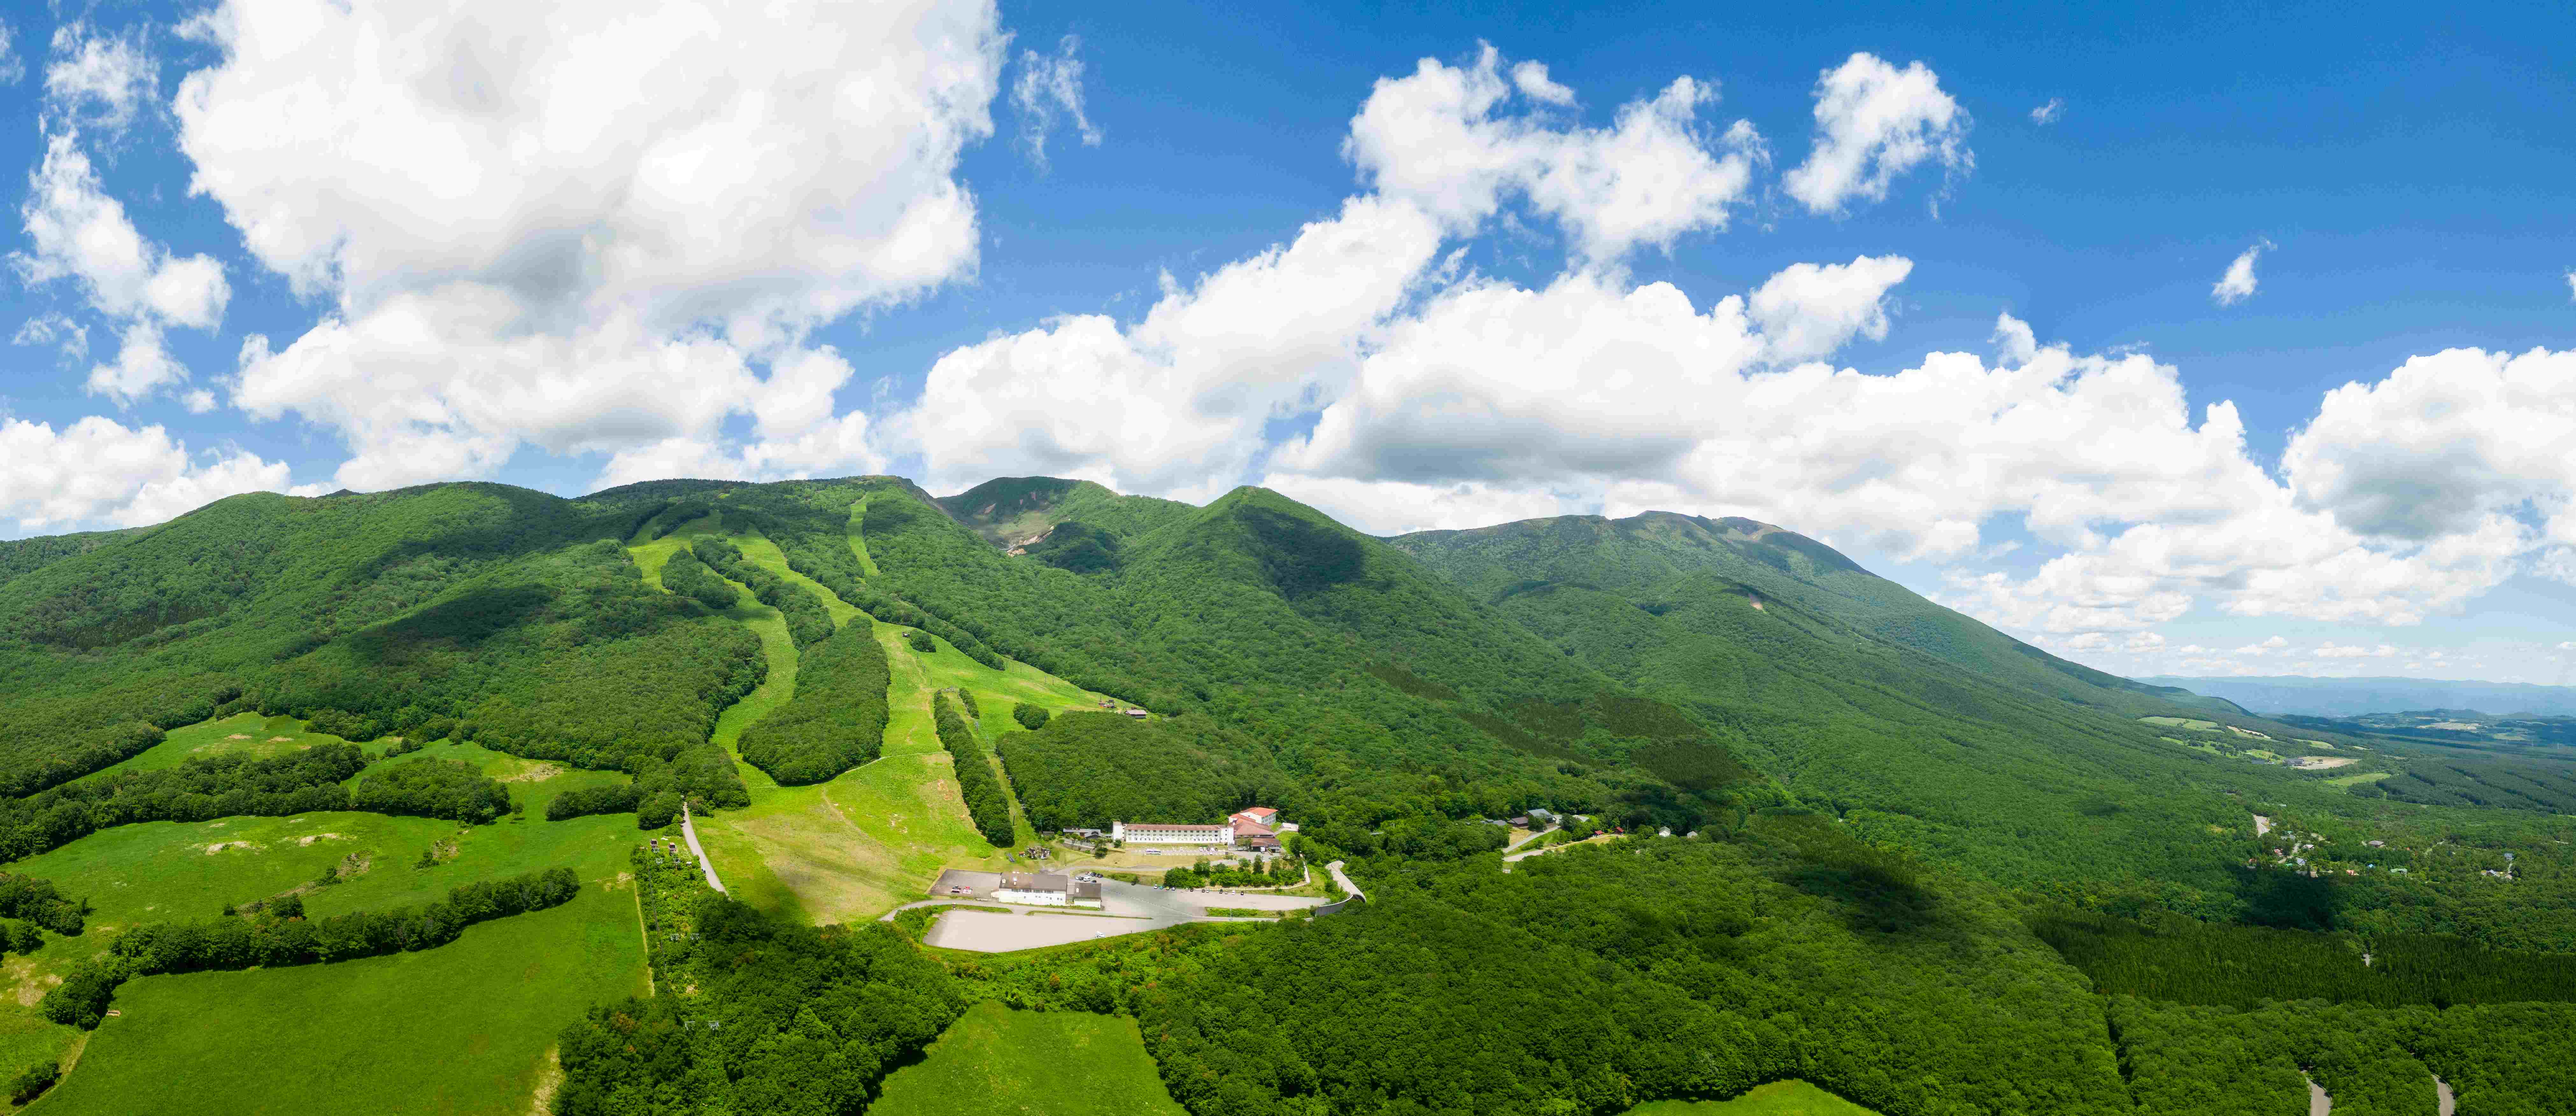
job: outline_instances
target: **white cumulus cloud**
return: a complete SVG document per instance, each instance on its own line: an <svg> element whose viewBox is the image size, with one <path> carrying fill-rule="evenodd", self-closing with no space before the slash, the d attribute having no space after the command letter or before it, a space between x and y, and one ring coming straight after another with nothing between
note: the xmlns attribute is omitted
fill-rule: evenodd
<svg viewBox="0 0 2576 1116"><path fill-rule="evenodd" d="M249 491L286 489L288 467L239 451L192 454L160 425L130 428L106 418L91 415L57 429L46 423L0 418L0 515L15 519L23 532L101 521L122 526L158 523L223 497Z"/></svg>
<svg viewBox="0 0 2576 1116"><path fill-rule="evenodd" d="M1888 291L1912 273L1912 261L1892 255L1858 258L1847 264L1794 264L1771 277L1747 300L1750 315L1763 331L1771 360L1789 363L1826 356L1842 348L1856 336L1884 340L1889 326L1885 298Z"/></svg>
<svg viewBox="0 0 2576 1116"><path fill-rule="evenodd" d="M698 0L657 4L472 2L437 6L234 1L198 21L220 60L183 78L174 106L196 191L218 202L256 260L331 307L302 337L245 343L232 400L258 417L297 416L335 431L353 451L338 480L359 489L493 472L521 444L570 453L634 454L719 461L760 475L871 466L881 459L850 449L866 419L834 414L827 399L852 372L846 359L807 343L812 330L859 309L897 304L971 273L978 255L975 201L954 173L962 150L990 135L1004 44L991 3L955 0L852 6L800 0L755 7ZM727 442L725 418L752 416L752 444Z"/></svg>
<svg viewBox="0 0 2576 1116"><path fill-rule="evenodd" d="M2250 247L2235 258L2212 288L2211 296L2220 306L2232 306L2253 296L2259 288L2255 265L2262 253L2274 246L2266 239Z"/></svg>
<svg viewBox="0 0 2576 1116"><path fill-rule="evenodd" d="M67 280L78 285L92 308L122 322L123 342L116 362L92 368L88 389L128 405L187 378L187 371L168 355L162 341L165 324L209 330L219 324L231 294L222 265L207 255L177 256L141 235L118 200L107 194L76 130L64 129L47 136L44 158L32 173L20 216L32 250L13 253L10 261L31 286ZM86 349L86 332L64 320L31 330L41 339L66 338L66 348ZM22 328L22 343L31 335Z"/></svg>
<svg viewBox="0 0 2576 1116"><path fill-rule="evenodd" d="M1815 88L1817 135L1809 158L1784 176L1783 185L1789 194L1816 214L1841 213L1852 200L1881 201L1896 178L1929 161L1955 175L1968 173L1975 161L1965 142L1969 115L1939 85L1937 76L1918 60L1901 69L1868 53L1855 53L1841 66L1824 72Z"/></svg>
<svg viewBox="0 0 2576 1116"><path fill-rule="evenodd" d="M2061 97L2052 99L2030 110L2028 115L2033 124L2044 126L2052 124L2062 117L2064 109L2064 101Z"/></svg>

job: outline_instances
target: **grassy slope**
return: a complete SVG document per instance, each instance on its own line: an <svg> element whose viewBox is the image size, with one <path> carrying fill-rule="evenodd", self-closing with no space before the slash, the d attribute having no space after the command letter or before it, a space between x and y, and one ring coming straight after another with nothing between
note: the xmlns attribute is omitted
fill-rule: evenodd
<svg viewBox="0 0 2576 1116"><path fill-rule="evenodd" d="M1178 1116L1183 1111L1163 1087L1132 1018L1083 1013L1014 1011L989 1002L975 1005L927 1049L924 1060L888 1076L881 1098L869 1108L870 1116L959 1116L966 1113L1018 1113L1027 1116Z"/></svg>
<svg viewBox="0 0 2576 1116"><path fill-rule="evenodd" d="M95 904L88 933L9 960L10 995L0 1002L0 1066L19 1066L66 1047L76 1032L45 1023L27 1006L79 959L105 950L118 930L146 920L213 918L223 905L269 897L308 883L352 853L369 853L370 867L355 879L304 894L314 916L427 902L462 883L570 865L594 888L567 908L475 927L455 944L419 954L283 970L149 977L130 982L118 995L122 1017L101 1029L47 1111L187 1112L191 1097L223 1098L204 1111L254 1111L258 1098L280 1097L278 1111L524 1111L536 1066L557 1029L590 1002L642 990L643 962L628 892L611 888L637 835L627 814L545 823L544 804L559 792L619 779L608 773L569 771L468 745L440 743L416 755L467 762L508 783L526 812L492 825L462 828L449 821L348 812L119 826L9 867L53 880ZM131 763L164 767L199 747L224 744L235 725L187 728ZM164 1080L224 1082L220 1091L194 1091L163 1108L151 1103ZM412 1094L448 1098L441 1106L384 1109L376 1093L398 1085ZM432 869L414 867L422 851L439 841L454 841L453 854ZM262 731L309 740L299 724L270 722ZM425 1006L395 1014L381 1007L395 1002ZM353 1048L347 1035L371 1036Z"/></svg>
<svg viewBox="0 0 2576 1116"><path fill-rule="evenodd" d="M1003 857L980 838L967 818L949 759L932 731L931 693L960 686L974 690L991 726L1017 727L1006 712L1018 700L1060 707L1088 706L1099 698L1016 661L1000 673L983 667L942 641L936 653L916 654L898 638L902 629L876 622L788 567L777 545L756 535L727 536L752 561L821 597L837 624L867 623L887 652L893 677L888 728L882 758L821 785L783 788L748 763L736 765L753 799L751 807L702 819L698 832L720 874L737 898L766 910L818 923L862 921L922 895L942 868L1002 868ZM770 681L721 716L714 737L730 750L743 730L793 694L795 653L780 615L746 597L733 615L760 635L770 663ZM655 585L661 563L714 523L703 519L662 540L629 548ZM852 534L853 551L866 563L864 541ZM1022 821L1018 836L1031 836Z"/></svg>
<svg viewBox="0 0 2576 1116"><path fill-rule="evenodd" d="M1627 1116L1875 1116L1874 1112L1802 1081L1791 1080L1763 1084L1740 1096L1723 1101L1705 1102L1665 1101L1648 1103L1629 1110Z"/></svg>

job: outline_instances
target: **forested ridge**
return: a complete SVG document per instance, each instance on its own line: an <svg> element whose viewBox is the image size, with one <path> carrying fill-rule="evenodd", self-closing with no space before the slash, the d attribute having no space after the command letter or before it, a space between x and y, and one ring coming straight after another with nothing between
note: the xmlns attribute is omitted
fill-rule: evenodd
<svg viewBox="0 0 2576 1116"><path fill-rule="evenodd" d="M2576 1054L2576 835L2549 772L2464 756L2448 766L2059 661L1875 577L1815 540L1747 520L1576 517L1379 541L1258 488L1194 507L1051 478L1010 478L939 500L896 477L771 483L656 481L569 501L495 485L447 485L332 498L236 497L156 528L0 548L1 852L15 860L127 822L354 809L489 823L514 811L510 789L463 764L401 754L443 738L630 777L544 797L546 820L631 810L649 828L680 810L747 806L738 760L787 785L826 782L877 756L890 717L888 653L865 618L837 628L825 592L883 622L947 674L1037 668L1155 715L1001 705L972 685L930 695L930 720L984 841L1013 847L1013 798L1038 831L1138 820L1210 821L1257 802L1300 822L1299 854L1346 861L1371 900L1312 922L1197 928L1018 956L931 954L890 926L804 928L707 893L681 860L639 851L637 877L660 996L602 1007L563 1037L560 1112L855 1111L970 999L1135 1016L1173 1094L1197 1116L1427 1111L1615 1113L1656 1098L1720 1098L1791 1076L1895 1114L2295 1111L2310 1078L2336 1092L2338 1113L2429 1112L2433 1074L2460 1088L2464 1114L2563 1112ZM94 1022L120 973L353 956L448 938L491 896L345 921L260 917L125 929L110 957L58 989L59 1013ZM398 735L374 760L351 744L92 775L207 717L256 710L363 743ZM744 596L777 611L796 650L797 686L723 749L712 728L767 672ZM1504 819L1537 806L1622 838L1500 865ZM0 884L0 915L81 930L79 896L21 876ZM2379 787L2244 759L2245 755L2354 757Z"/></svg>

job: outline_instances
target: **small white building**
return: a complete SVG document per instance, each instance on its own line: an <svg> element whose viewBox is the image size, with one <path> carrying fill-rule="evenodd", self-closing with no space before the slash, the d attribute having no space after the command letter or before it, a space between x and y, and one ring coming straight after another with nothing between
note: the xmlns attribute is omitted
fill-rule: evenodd
<svg viewBox="0 0 2576 1116"><path fill-rule="evenodd" d="M1060 873L1005 873L993 897L1002 902L1031 905L1099 908L1102 904L1099 883L1089 880L1078 881Z"/></svg>

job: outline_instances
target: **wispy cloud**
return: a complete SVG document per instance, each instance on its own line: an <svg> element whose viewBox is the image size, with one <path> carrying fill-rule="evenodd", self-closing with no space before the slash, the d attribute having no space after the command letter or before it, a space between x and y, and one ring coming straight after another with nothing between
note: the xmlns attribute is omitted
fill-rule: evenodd
<svg viewBox="0 0 2576 1116"><path fill-rule="evenodd" d="M1077 57L1079 37L1068 35L1061 38L1057 53L1050 56L1024 49L1020 61L1020 72L1013 88L1013 100L1022 120L1021 140L1030 160L1043 170L1048 164L1045 144L1059 122L1070 123L1084 146L1097 146L1102 142L1103 132L1088 120L1083 103L1082 81L1086 65Z"/></svg>
<svg viewBox="0 0 2576 1116"><path fill-rule="evenodd" d="M2064 102L2062 98L2051 98L2049 101L2030 110L2028 117L2034 124L2044 126L2052 124L2062 117L2064 109Z"/></svg>

